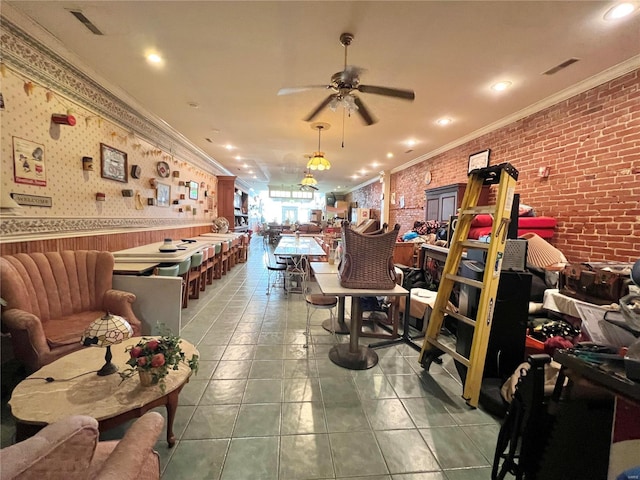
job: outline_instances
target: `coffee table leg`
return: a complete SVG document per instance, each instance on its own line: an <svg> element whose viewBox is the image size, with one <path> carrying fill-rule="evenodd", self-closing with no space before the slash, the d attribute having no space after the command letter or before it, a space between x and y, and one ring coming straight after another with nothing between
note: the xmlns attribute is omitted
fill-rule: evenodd
<svg viewBox="0 0 640 480"><path fill-rule="evenodd" d="M178 404L178 397L181 389L177 389L168 394L166 406L167 414L167 441L169 448L173 447L176 441L175 436L173 432L173 424Z"/></svg>

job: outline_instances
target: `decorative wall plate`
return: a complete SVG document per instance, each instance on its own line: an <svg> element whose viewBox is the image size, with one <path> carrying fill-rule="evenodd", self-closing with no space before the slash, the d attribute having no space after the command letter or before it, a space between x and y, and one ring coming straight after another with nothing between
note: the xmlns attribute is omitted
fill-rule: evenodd
<svg viewBox="0 0 640 480"><path fill-rule="evenodd" d="M137 179L139 179L141 174L141 167L138 165L132 165L131 170L131 177Z"/></svg>
<svg viewBox="0 0 640 480"><path fill-rule="evenodd" d="M159 176L163 178L168 178L170 175L170 170L169 166L167 162L162 161L157 163L157 171Z"/></svg>
<svg viewBox="0 0 640 480"><path fill-rule="evenodd" d="M432 176L431 171L427 171L425 175L424 180L425 184L428 185L430 184L432 180Z"/></svg>

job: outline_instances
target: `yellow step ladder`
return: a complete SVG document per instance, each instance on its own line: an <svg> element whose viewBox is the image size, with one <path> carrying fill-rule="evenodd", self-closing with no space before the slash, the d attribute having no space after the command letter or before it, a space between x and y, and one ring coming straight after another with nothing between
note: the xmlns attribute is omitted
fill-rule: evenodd
<svg viewBox="0 0 640 480"><path fill-rule="evenodd" d="M435 304L431 314L419 360L423 367L428 368L432 360L446 352L468 369L462 395L469 406L477 407L499 280L518 172L510 163L505 163L498 165L471 171L459 213L457 225L454 231L438 290ZM445 314L473 327L473 337L469 359L463 356L453 348L438 339ZM454 311L448 305L455 282L481 289L476 319L469 318ZM481 249L486 251L486 266L482 282L459 276L458 272L464 249ZM478 214L493 214L493 225L489 243L467 239L472 220ZM477 206L483 185L498 184L496 204L491 206Z"/></svg>

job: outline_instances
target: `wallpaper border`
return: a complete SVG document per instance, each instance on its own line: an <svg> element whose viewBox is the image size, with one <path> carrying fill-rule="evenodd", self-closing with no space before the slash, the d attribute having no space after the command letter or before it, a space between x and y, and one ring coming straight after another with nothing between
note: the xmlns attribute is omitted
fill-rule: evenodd
<svg viewBox="0 0 640 480"><path fill-rule="evenodd" d="M112 122L119 125L164 150L216 175L230 175L227 170L175 131L159 124L128 105L66 60L31 36L4 16L0 14L0 48L3 62L18 69L35 80L60 92L71 100L83 105Z"/></svg>
<svg viewBox="0 0 640 480"><path fill-rule="evenodd" d="M147 229L193 227L210 224L206 222L191 222L186 219L174 218L70 218L12 217L0 219L0 243L22 240L24 235L38 235L38 239L43 239L42 235L51 234L71 234L76 235L83 232L88 232L95 234L97 230L105 234L104 230L127 229Z"/></svg>

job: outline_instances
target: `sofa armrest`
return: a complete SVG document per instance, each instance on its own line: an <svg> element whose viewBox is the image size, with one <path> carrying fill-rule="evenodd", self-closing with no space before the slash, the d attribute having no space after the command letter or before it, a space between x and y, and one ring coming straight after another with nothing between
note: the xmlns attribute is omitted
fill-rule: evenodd
<svg viewBox="0 0 640 480"><path fill-rule="evenodd" d="M103 464L95 480L137 480L141 478L160 478L159 461L154 468L154 472L141 472L142 467L148 468L148 462L149 456L156 455L153 449L162 430L165 421L162 415L156 412L148 412L139 419L128 429L126 433Z"/></svg>
<svg viewBox="0 0 640 480"><path fill-rule="evenodd" d="M105 291L104 300L104 309L112 313L123 317L128 321L132 328L135 336L141 336L141 323L132 310L132 304L136 301L136 297L133 293L112 289Z"/></svg>
<svg viewBox="0 0 640 480"><path fill-rule="evenodd" d="M71 416L47 426L33 437L6 448L0 450L0 463L2 467L0 475L0 480L11 479L24 473L29 478L41 477L46 478L53 472L63 479L66 473L72 478L78 478L76 473L87 469L90 464L98 439L98 422L93 418L86 416Z"/></svg>
<svg viewBox="0 0 640 480"><path fill-rule="evenodd" d="M35 365L40 365L39 359L44 352L50 352L50 348L46 338L40 318L33 314L19 309L10 309L2 313L2 330L11 334L12 338L12 344L14 351L14 356L18 359L24 362L32 369L37 369Z"/></svg>

